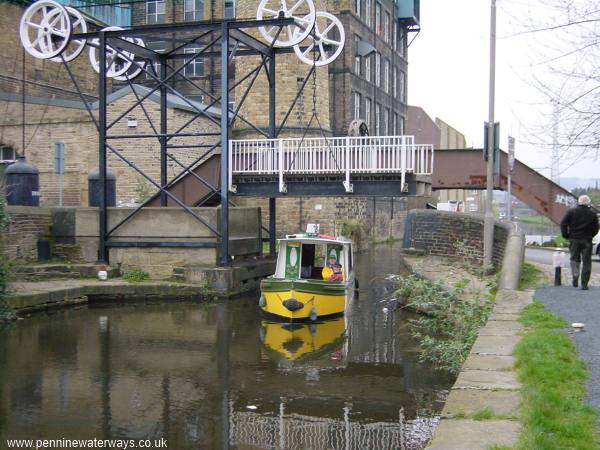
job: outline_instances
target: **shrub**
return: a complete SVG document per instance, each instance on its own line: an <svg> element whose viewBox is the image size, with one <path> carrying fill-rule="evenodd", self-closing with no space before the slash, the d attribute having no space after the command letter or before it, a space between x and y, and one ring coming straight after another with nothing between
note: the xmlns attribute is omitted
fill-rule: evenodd
<svg viewBox="0 0 600 450"><path fill-rule="evenodd" d="M129 271L124 274L122 278L127 281L130 282L139 282L144 281L149 279L149 274L141 269L137 268Z"/></svg>
<svg viewBox="0 0 600 450"><path fill-rule="evenodd" d="M0 197L0 320L7 319L5 320L12 319L16 316L7 302L8 284L10 276L10 267L5 252L5 237L8 227L10 219L6 210L6 204L4 198Z"/></svg>
<svg viewBox="0 0 600 450"><path fill-rule="evenodd" d="M403 280L400 288L396 292L396 296L406 301L408 306L418 311L429 311L416 320L411 321L411 334L420 341L422 349L421 360L432 362L442 369L454 373L458 373L474 342L477 337L478 329L485 324L492 307L493 300L491 296L481 300L468 293L466 280L457 282L451 290L445 290L440 283L412 276Z"/></svg>

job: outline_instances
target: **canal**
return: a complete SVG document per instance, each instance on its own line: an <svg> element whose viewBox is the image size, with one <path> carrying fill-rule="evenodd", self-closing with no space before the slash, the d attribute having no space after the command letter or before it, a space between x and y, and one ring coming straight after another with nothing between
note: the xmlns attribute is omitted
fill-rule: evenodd
<svg viewBox="0 0 600 450"><path fill-rule="evenodd" d="M165 439L170 450L203 449L423 449L437 422L437 414L454 379L419 362L418 344L410 337L408 312L396 310L384 277L402 270L397 250L392 246L380 246L357 256L357 271L361 289L346 317L316 324L291 327L263 320L257 310L257 294L229 302L98 303L23 319L0 330L0 449L8 439Z"/></svg>

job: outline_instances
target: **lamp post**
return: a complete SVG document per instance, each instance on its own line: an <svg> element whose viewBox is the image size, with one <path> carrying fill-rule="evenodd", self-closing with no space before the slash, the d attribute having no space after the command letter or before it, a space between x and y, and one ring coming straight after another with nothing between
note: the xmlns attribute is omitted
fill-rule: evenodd
<svg viewBox="0 0 600 450"><path fill-rule="evenodd" d="M493 198L493 179L495 131L494 123L495 91L495 69L496 35L496 0L491 0L490 50L489 98L488 143L488 153L486 177L486 193L485 210L484 233L484 266L488 271L492 266L494 231Z"/></svg>

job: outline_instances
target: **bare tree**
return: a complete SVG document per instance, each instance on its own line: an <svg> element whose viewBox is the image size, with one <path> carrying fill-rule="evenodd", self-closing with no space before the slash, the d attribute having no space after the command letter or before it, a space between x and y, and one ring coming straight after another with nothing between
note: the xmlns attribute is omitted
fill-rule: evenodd
<svg viewBox="0 0 600 450"><path fill-rule="evenodd" d="M598 159L600 144L600 2L596 0L530 0L524 4L524 0L507 0L505 8L508 13L512 4L521 14L513 14L514 21L518 24L518 30L512 37L527 35L532 46L529 79L529 83L536 88L546 103L547 114L545 123L529 129L531 144L551 148L556 146L560 149L561 169L565 170L576 161L583 159Z"/></svg>

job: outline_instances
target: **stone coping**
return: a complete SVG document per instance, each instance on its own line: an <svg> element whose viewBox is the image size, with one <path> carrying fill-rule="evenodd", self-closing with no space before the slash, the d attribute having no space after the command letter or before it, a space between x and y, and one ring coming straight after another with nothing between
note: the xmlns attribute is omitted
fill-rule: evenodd
<svg viewBox="0 0 600 450"><path fill-rule="evenodd" d="M235 295L235 293L226 294L208 291L203 285L163 281L146 281L135 283L131 283L121 279L102 281L95 279L63 279L59 280L53 280L29 282L12 282L8 303L19 315L86 302L89 297L112 298L139 298L165 299L169 298L202 300L216 296L221 298Z"/></svg>
<svg viewBox="0 0 600 450"><path fill-rule="evenodd" d="M427 449L432 450L487 450L494 446L513 446L517 443L521 427L519 420L520 385L514 365L513 350L520 339L520 334L524 327L517 321L519 312L533 301L533 291L498 290L496 297L496 303L486 325L481 329L468 357L451 390L441 414L442 419ZM473 415L485 409L493 414L491 420L473 420Z"/></svg>

